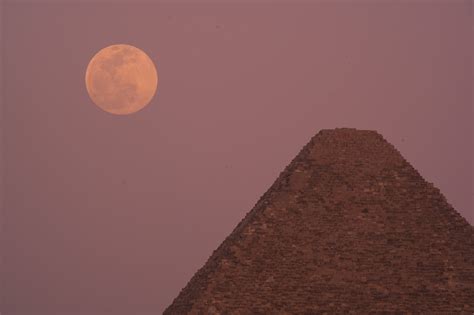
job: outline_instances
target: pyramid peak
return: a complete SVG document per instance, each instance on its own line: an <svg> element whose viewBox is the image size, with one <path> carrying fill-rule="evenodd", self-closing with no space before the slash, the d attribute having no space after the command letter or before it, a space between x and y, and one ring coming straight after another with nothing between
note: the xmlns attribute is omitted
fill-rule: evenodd
<svg viewBox="0 0 474 315"><path fill-rule="evenodd" d="M317 137L340 138L361 138L368 139L366 138L379 139L383 139L383 136L375 130L369 130L341 127L343 128L327 129L322 129L313 136L313 138Z"/></svg>
<svg viewBox="0 0 474 315"><path fill-rule="evenodd" d="M354 136L371 134L374 135L381 135L375 130L362 129L343 127L338 127L340 128L326 129L321 129L316 135L320 134L329 135L354 135Z"/></svg>
<svg viewBox="0 0 474 315"><path fill-rule="evenodd" d="M353 133L379 133L375 130L371 130L361 129L346 127L336 127L338 128L328 129L322 129L318 132L321 133L334 132Z"/></svg>

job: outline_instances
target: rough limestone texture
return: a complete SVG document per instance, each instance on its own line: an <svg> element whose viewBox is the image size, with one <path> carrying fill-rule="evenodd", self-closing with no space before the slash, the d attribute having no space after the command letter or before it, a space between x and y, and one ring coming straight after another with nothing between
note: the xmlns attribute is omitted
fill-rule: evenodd
<svg viewBox="0 0 474 315"><path fill-rule="evenodd" d="M212 254L204 266L198 271L163 314L367 314L372 312L395 314L474 314L474 229L446 200L437 188L425 181L391 144L375 131L341 128L333 130L323 130L316 134L279 176L275 182L225 240Z"/></svg>

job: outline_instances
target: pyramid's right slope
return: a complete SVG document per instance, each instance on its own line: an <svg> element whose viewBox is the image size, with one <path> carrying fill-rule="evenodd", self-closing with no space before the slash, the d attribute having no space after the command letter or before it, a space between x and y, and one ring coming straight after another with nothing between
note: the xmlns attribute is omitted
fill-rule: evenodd
<svg viewBox="0 0 474 315"><path fill-rule="evenodd" d="M452 208L438 190L424 180L414 168L377 132L342 128L333 130L323 130L313 137L234 230L213 253L205 265L198 271L164 314L271 314L275 313L308 314L327 312L332 313L363 313L385 311L436 313L474 313L474 228Z"/></svg>

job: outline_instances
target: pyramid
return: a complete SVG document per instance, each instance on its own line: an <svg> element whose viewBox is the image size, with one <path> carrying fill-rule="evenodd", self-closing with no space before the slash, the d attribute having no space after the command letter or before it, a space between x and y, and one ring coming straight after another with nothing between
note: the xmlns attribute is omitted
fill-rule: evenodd
<svg viewBox="0 0 474 315"><path fill-rule="evenodd" d="M322 130L309 141L232 232L212 254L203 267L199 269L163 314L363 314L384 312L438 314L474 314L474 229L446 200L437 188L425 181L391 144L375 131L339 128L332 130Z"/></svg>

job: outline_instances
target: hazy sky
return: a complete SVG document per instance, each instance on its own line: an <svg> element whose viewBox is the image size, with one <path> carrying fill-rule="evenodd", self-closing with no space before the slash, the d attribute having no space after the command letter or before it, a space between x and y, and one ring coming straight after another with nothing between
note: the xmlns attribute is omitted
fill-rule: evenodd
<svg viewBox="0 0 474 315"><path fill-rule="evenodd" d="M473 148L472 71L472 1L366 1L251 3L141 3L131 1L119 4L72 1L68 3L10 1L2 6L2 146L2 288L2 314L11 310L66 314L72 310L91 315L107 309L134 315L163 310L249 210L306 142L321 129L344 127L378 130L429 182L433 182L469 223L474 224L472 173ZM101 48L119 42L141 47L156 64L159 75L158 93L147 108L131 116L116 116L100 110L89 100L83 79L89 59Z"/></svg>

